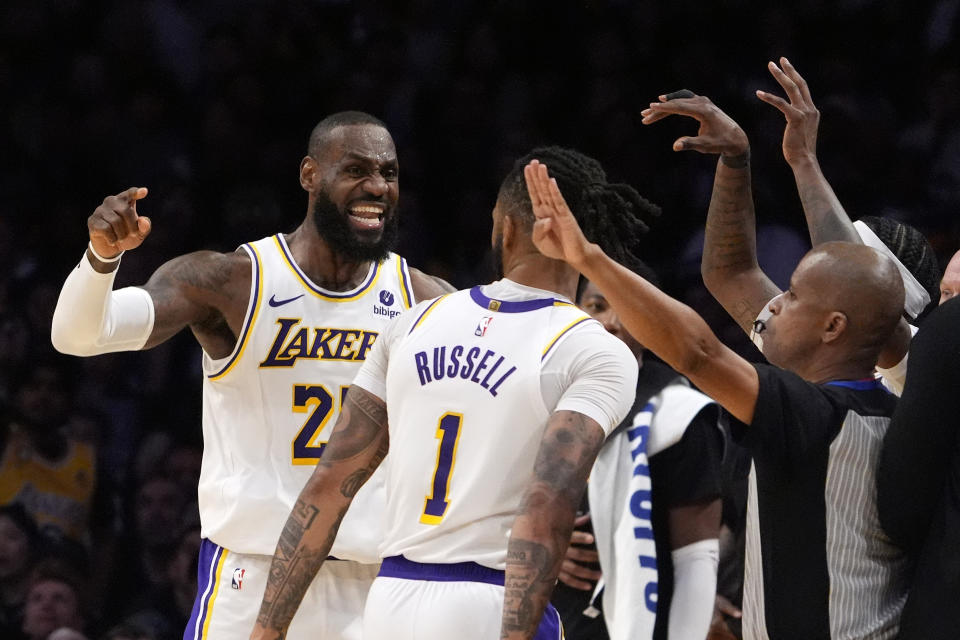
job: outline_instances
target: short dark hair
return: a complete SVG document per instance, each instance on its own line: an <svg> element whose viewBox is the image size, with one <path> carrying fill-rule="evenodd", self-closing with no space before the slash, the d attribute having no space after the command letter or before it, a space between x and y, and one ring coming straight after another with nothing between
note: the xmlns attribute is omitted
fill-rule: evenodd
<svg viewBox="0 0 960 640"><path fill-rule="evenodd" d="M90 593L78 567L74 566L70 561L59 557L54 556L41 559L33 569L28 584L28 591L40 583L48 581L61 583L70 587L77 599L78 608L82 616L86 619L91 611Z"/></svg>
<svg viewBox="0 0 960 640"><path fill-rule="evenodd" d="M534 158L546 165L588 240L596 243L613 259L636 273L645 273L650 270L635 254L640 237L649 229L647 221L660 214L660 208L642 196L629 184L608 182L606 174L598 161L576 150L555 146L537 147L517 160L501 185L497 199L506 209L503 213L515 216L530 229L534 219L523 171L525 166Z"/></svg>
<svg viewBox="0 0 960 640"><path fill-rule="evenodd" d="M937 306L940 296L940 281L942 274L933 248L923 234L914 227L890 218L871 216L864 216L859 220L869 227L916 279L931 298L927 309Z"/></svg>
<svg viewBox="0 0 960 640"><path fill-rule="evenodd" d="M387 129L386 123L370 114L359 111L343 111L329 115L318 123L313 129L309 138L308 147L308 155L315 158L326 141L329 134L335 129L342 126L371 124Z"/></svg>

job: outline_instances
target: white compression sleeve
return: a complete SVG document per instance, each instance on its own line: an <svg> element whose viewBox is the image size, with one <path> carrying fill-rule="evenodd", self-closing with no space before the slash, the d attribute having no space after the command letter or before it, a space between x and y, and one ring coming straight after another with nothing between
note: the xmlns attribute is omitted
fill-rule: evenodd
<svg viewBox="0 0 960 640"><path fill-rule="evenodd" d="M60 352L72 355L87 356L119 351L138 350L144 346L152 331L154 323L154 306L150 294L142 288L128 287L112 292L116 270L107 274L96 273L85 254L79 264L70 274L63 285L53 317L51 339L54 347Z"/></svg>
<svg viewBox="0 0 960 640"><path fill-rule="evenodd" d="M716 592L719 545L718 539L708 539L693 543L672 551L674 586L671 603L668 627L668 637L672 640L702 640L707 636L714 608Z"/></svg>

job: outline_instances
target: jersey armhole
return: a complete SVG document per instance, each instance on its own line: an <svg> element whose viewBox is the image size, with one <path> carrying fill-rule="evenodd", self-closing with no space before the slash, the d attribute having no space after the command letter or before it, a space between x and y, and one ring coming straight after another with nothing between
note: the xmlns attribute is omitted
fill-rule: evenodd
<svg viewBox="0 0 960 640"><path fill-rule="evenodd" d="M231 354L223 358L213 359L203 350L202 365L204 373L209 380L214 381L220 380L227 375L241 358L250 336L259 311L262 295L262 261L256 248L251 243L241 245L251 258L251 285L248 306L244 322L238 339Z"/></svg>

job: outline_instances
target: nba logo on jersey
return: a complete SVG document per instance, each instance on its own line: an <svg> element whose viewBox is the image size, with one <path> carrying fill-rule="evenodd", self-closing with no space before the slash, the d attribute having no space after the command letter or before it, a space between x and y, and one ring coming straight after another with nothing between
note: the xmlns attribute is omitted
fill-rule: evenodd
<svg viewBox="0 0 960 640"><path fill-rule="evenodd" d="M236 568L233 572L231 587L234 589L239 590L242 588L242 584L245 572L245 570L240 568Z"/></svg>
<svg viewBox="0 0 960 640"><path fill-rule="evenodd" d="M389 306L393 305L394 299L394 295L390 292L386 290L381 290L379 294L379 298L382 304Z"/></svg>
<svg viewBox="0 0 960 640"><path fill-rule="evenodd" d="M481 319L477 326L475 330L475 335L479 337L484 336L490 323L492 322L492 316L488 316Z"/></svg>

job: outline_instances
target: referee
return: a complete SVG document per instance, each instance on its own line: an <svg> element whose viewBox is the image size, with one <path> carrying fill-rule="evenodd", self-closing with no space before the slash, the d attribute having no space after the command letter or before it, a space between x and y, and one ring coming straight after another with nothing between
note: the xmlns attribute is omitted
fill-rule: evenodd
<svg viewBox="0 0 960 640"><path fill-rule="evenodd" d="M825 243L807 254L792 275L790 290L775 299L765 333L765 350L774 366L750 364L721 343L695 311L664 294L644 280L613 262L596 246L587 242L543 165L529 165L527 177L538 222L533 236L538 248L548 256L565 260L601 289L630 334L724 407L738 422L733 433L754 455L749 501L744 608L744 637L752 639L893 639L906 596L906 556L883 534L876 512L875 469L883 437L896 401L871 375L881 349L897 325L903 305L903 284L894 263L870 247L845 243ZM746 163L734 157L717 165L718 180L732 172L746 173ZM678 100L683 108L723 114L703 98Z"/></svg>

